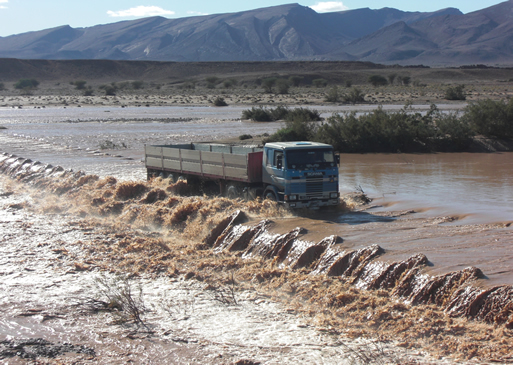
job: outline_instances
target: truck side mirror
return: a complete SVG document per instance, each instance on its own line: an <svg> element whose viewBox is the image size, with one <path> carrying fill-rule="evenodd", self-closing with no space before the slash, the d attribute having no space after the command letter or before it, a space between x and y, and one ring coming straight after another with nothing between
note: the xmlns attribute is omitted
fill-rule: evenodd
<svg viewBox="0 0 513 365"><path fill-rule="evenodd" d="M338 154L336 155L335 156L337 165L340 165L340 155Z"/></svg>

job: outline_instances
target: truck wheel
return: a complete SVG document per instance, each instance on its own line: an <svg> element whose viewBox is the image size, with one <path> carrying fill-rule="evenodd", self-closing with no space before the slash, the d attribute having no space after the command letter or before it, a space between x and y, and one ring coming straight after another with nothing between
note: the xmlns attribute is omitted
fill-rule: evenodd
<svg viewBox="0 0 513 365"><path fill-rule="evenodd" d="M175 183L175 179L173 174L171 172L168 176L168 177L170 184Z"/></svg>
<svg viewBox="0 0 513 365"><path fill-rule="evenodd" d="M265 195L265 199L268 199L272 201L277 201L277 199L275 195L272 191L267 191Z"/></svg>
<svg viewBox="0 0 513 365"><path fill-rule="evenodd" d="M226 195L229 199L237 199L239 196L240 195L238 190L236 186L232 185L231 185L227 188Z"/></svg>

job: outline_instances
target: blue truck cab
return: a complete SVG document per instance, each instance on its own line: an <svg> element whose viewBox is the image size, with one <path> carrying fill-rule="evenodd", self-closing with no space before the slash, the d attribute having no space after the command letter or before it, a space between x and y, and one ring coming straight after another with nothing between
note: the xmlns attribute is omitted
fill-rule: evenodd
<svg viewBox="0 0 513 365"><path fill-rule="evenodd" d="M314 209L325 206L337 206L339 202L339 191L338 170L339 156L335 155L331 145L314 142L278 142L274 143L267 143L264 147L262 163L262 180L264 184L264 197L277 200L291 208L305 208Z"/></svg>

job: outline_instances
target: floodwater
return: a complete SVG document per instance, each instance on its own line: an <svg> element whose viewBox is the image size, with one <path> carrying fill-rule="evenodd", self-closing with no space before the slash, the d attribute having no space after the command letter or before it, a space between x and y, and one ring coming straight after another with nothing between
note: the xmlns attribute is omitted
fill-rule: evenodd
<svg viewBox="0 0 513 365"><path fill-rule="evenodd" d="M6 244L1 247L1 288L0 307L5 314L0 320L0 338L19 337L43 337L53 342L71 341L96 349L97 358L113 363L139 362L158 363L162 351L174 354L169 363L184 362L197 363L201 359L213 363L224 363L244 358L258 359L266 363L297 363L314 359L319 363L340 363L340 358L346 356L337 342L305 324L271 301L252 292L240 293L241 306L225 308L207 296L201 284L142 279L147 303L154 306L150 322L156 325L157 338L131 338L127 332L105 324L105 318L91 319L77 303L83 303L95 295L95 273L73 271L73 262L87 260L87 253L68 243L85 237L56 218L39 216L18 210L19 201L7 195L2 197L2 205L15 207L0 211L1 238ZM332 214L315 213L308 218L296 217L288 218L290 227L305 226L323 236L338 234L350 249L379 244L387 252L383 259L397 260L424 252L431 262L428 272L434 275L472 265L481 268L486 276L484 286L513 283L512 229L506 224L499 228L490 223L513 222L513 153L490 154L449 154L411 155L378 154L341 156L340 186L343 193L360 189L373 198L372 208L360 212ZM247 134L274 133L282 124L245 122L239 119L242 108L171 107L167 108L100 108L0 109L0 126L8 128L0 131L0 151L104 177L111 175L120 180L144 180L146 176L143 160L143 144L160 144L190 141L208 141ZM117 149L101 149L109 141ZM176 293L172 299L163 297L166 292ZM172 314L161 303L173 305ZM331 113L333 109L324 108L322 113ZM77 355L86 364L87 356Z"/></svg>
<svg viewBox="0 0 513 365"><path fill-rule="evenodd" d="M0 108L0 125L8 129L0 131L0 151L10 153L75 170L102 176L113 175L119 179L144 179L143 149L145 144L167 144L238 137L243 134L257 135L275 132L283 123L258 123L239 120L244 107L180 107L131 108L101 107L31 109ZM463 223L481 223L513 221L513 153L455 153L449 154L349 154L341 155L340 186L342 193L359 189L375 199L374 204L384 205L386 209L413 209L431 214L458 215ZM372 110L376 105L359 106L310 106L326 115L336 112ZM463 105L439 105L440 110L460 110ZM107 142L119 147L115 149L102 149ZM384 109L397 110L402 106L388 105ZM416 105L415 110L429 109L427 105Z"/></svg>

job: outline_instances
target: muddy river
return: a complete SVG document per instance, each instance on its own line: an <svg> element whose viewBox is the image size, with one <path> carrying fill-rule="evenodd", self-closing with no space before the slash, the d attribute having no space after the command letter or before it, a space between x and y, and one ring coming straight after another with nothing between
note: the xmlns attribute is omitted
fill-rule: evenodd
<svg viewBox="0 0 513 365"><path fill-rule="evenodd" d="M386 250L383 260L401 260L417 253L425 253L429 260L428 273L435 275L472 266L479 267L486 275L479 285L486 287L499 284L513 284L513 233L513 153L451 154L391 154L341 155L340 188L342 192L363 191L373 199L370 208L350 213L315 213L284 218L275 229L282 232L300 225L308 229L307 238L314 240L333 233L343 237L345 245L354 249L378 244ZM168 144L187 141L208 141L248 134L272 133L283 125L279 123L254 123L240 120L241 108L176 107L158 108L90 108L0 109L0 144L0 151L101 176L114 176L120 180L144 180L146 176L142 155L144 144ZM288 318L287 311L255 293L242 293L240 299L243 304L234 320L233 313L223 314L222 305L210 310L212 302L196 284L158 283L145 283L149 303L163 302L165 290L178 293L172 318L173 332L167 332L165 321L154 331L163 333L159 342L136 337L137 344L127 340L126 333L115 333L111 344L98 352L106 360L119 364L129 360L157 363L159 351L172 351L176 356L169 364L182 360L194 363L201 357L215 363L225 363L218 355L228 351L230 361L246 357L262 359L266 363L295 362L315 358L318 363L338 363L342 354L331 338L320 336L301 321ZM77 333L71 337L76 343L86 343L85 351L75 350L81 360L87 359L89 349L109 336L106 332L93 331L98 322L71 321L67 314L83 318L83 308L79 306L91 298L96 274L77 274L70 258L58 257L66 239L76 239L66 225L56 222L39 228L26 222L42 222L45 218L14 211L2 211L3 240L16 243L22 254L6 246L2 247L2 289L11 293L1 298L0 307L5 311L15 309L24 316L6 315L0 322L0 338L8 338L14 331L18 337L42 337L57 342L70 337L70 328ZM350 108L318 107L324 115L352 110ZM237 331L238 323L265 338L253 341L252 332ZM153 316L158 323L168 308L154 308ZM30 263L30 257L36 252L49 262ZM220 323L234 321L233 330L221 329ZM267 321L277 324L267 339ZM133 345L148 349L145 355L134 350ZM273 346L274 342L288 348L286 353ZM26 295L25 303L16 302L21 295ZM206 338L219 338L218 342L204 342ZM48 323L45 316L58 321ZM429 106L416 106L421 111ZM193 318L184 323L182 317ZM120 360L113 360L122 353ZM56 277L52 270L60 272Z"/></svg>

